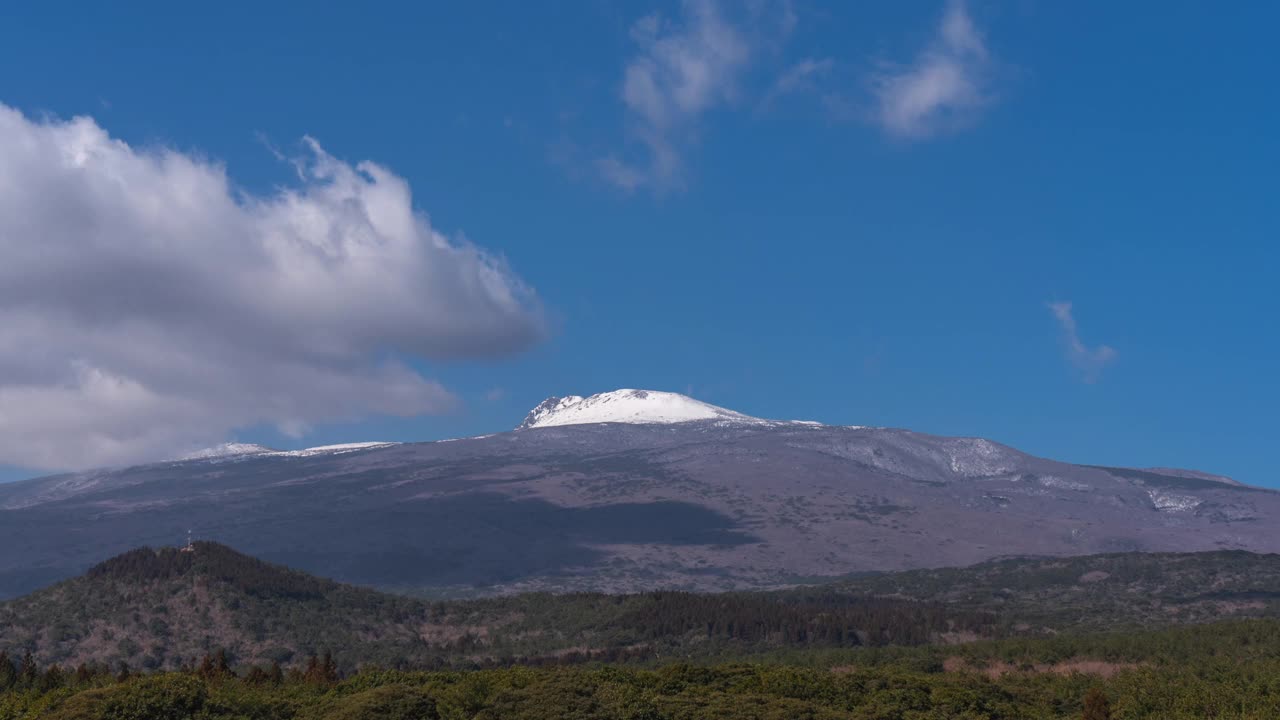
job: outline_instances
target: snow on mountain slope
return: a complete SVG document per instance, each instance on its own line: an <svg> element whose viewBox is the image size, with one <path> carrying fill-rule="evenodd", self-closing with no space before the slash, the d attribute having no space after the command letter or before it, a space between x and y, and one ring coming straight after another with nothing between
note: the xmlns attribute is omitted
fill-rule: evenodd
<svg viewBox="0 0 1280 720"><path fill-rule="evenodd" d="M766 425L774 423L702 402L677 393L630 389L621 389L587 397L573 396L548 398L532 410L516 430L521 430L541 427L601 423L665 424L704 420L715 420L744 425Z"/></svg>
<svg viewBox="0 0 1280 720"><path fill-rule="evenodd" d="M260 445L243 443L226 443L183 456L178 461L213 460L222 460L253 456L254 457L309 457L319 455L339 454L391 446L399 444L394 442L357 442L313 447L304 449L283 451Z"/></svg>
<svg viewBox="0 0 1280 720"><path fill-rule="evenodd" d="M223 458L276 452L271 448L257 444L228 442L213 447L207 448L182 456L179 460L199 460Z"/></svg>
<svg viewBox="0 0 1280 720"><path fill-rule="evenodd" d="M357 442L322 446L290 451L278 451L270 453L274 456L299 457L308 457L318 455L342 454L356 451L387 447L399 444L395 442Z"/></svg>

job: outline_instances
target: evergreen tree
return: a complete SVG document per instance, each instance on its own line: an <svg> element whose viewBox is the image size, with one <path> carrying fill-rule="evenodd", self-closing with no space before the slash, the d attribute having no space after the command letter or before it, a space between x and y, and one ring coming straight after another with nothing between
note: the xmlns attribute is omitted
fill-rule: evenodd
<svg viewBox="0 0 1280 720"><path fill-rule="evenodd" d="M38 685L41 692L47 692L62 687L65 677L63 670L56 664L52 664L42 675Z"/></svg>
<svg viewBox="0 0 1280 720"><path fill-rule="evenodd" d="M322 680L319 658L313 653L309 658L303 676L306 681L313 684L321 684Z"/></svg>
<svg viewBox="0 0 1280 720"><path fill-rule="evenodd" d="M246 674L245 678L245 682L251 685L262 685L267 683L269 679L268 673L259 665L253 665Z"/></svg>
<svg viewBox="0 0 1280 720"><path fill-rule="evenodd" d="M39 678L39 670L32 653L28 650L24 655L18 675L18 685L23 688L31 688L35 687Z"/></svg>
<svg viewBox="0 0 1280 720"><path fill-rule="evenodd" d="M274 685L281 685L284 681L284 674L281 666L278 661L272 663L272 665L268 674L269 681Z"/></svg>
<svg viewBox="0 0 1280 720"><path fill-rule="evenodd" d="M321 664L322 677L324 684L329 685L336 684L340 679L336 663L333 658L331 652L326 651Z"/></svg>
<svg viewBox="0 0 1280 720"><path fill-rule="evenodd" d="M1093 687L1086 694L1084 698L1084 711L1082 716L1082 720L1111 720L1111 710L1109 701L1105 693L1099 687Z"/></svg>
<svg viewBox="0 0 1280 720"><path fill-rule="evenodd" d="M18 678L17 671L7 653L0 651L0 692L6 691L16 685Z"/></svg>
<svg viewBox="0 0 1280 720"><path fill-rule="evenodd" d="M225 649L220 648L217 652L214 659L214 672L221 677L227 677L233 675Z"/></svg>

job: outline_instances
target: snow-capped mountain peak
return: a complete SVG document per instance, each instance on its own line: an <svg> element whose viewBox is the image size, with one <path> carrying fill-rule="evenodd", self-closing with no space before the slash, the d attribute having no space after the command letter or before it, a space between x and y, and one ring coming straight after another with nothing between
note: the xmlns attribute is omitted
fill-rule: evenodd
<svg viewBox="0 0 1280 720"><path fill-rule="evenodd" d="M584 397L578 396L552 397L542 402L528 414L517 430L555 426L600 423L665 424L705 420L714 420L743 425L754 424L771 424L770 422L706 403L677 393L631 389L622 389Z"/></svg>

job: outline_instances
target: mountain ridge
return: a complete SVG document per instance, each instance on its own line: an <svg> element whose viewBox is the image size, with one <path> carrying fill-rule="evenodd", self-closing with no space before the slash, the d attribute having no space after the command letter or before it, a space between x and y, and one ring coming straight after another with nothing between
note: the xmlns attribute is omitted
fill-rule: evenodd
<svg viewBox="0 0 1280 720"><path fill-rule="evenodd" d="M1080 465L1040 458L984 438L935 436L906 430L775 421L731 422L718 417L674 421L556 424L445 442L352 446L325 452L256 453L228 459L191 460L42 478L0 486L0 597L15 596L84 570L111 555L142 545L168 545L195 529L197 536L234 544L253 555L338 580L436 597L459 597L541 591L743 590L783 586L805 578L969 564L1007 555L1073 556L1104 552L1239 549L1262 552L1280 551L1280 493L1197 472Z"/></svg>

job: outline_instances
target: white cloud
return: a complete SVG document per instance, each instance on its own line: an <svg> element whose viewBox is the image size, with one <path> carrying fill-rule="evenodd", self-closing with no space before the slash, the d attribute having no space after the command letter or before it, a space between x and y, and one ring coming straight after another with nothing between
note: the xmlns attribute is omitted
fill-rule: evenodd
<svg viewBox="0 0 1280 720"><path fill-rule="evenodd" d="M897 136L915 138L925 137L953 128L971 118L989 99L986 87L990 63L989 55L981 35L973 23L962 0L951 1L931 44L912 65L887 71L875 78L873 89L877 100L877 121L885 131Z"/></svg>
<svg viewBox="0 0 1280 720"><path fill-rule="evenodd" d="M409 184L384 167L366 161L353 167L330 156L309 138L297 185L259 196L236 189L220 164L170 149L138 149L111 137L91 119L34 121L0 104L0 463L42 468L76 468L153 458L222 440L235 429L268 423L296 436L316 424L379 414L406 416L447 410L456 402L452 393L407 365L408 358L455 359L511 353L531 345L544 335L543 315L534 295L497 256L433 229L426 216L413 209Z"/></svg>
<svg viewBox="0 0 1280 720"><path fill-rule="evenodd" d="M796 21L789 3L747 3L746 17L737 22L728 18L714 0L685 0L679 20L671 21L654 14L641 19L632 27L632 37L639 51L625 66L621 96L627 112L629 136L642 148L638 158L628 160L612 154L599 161L597 170L608 181L629 191L645 186L664 189L681 186L686 147L695 141L699 121L710 109L735 101L742 76L757 54L773 39L788 34Z"/></svg>
<svg viewBox="0 0 1280 720"><path fill-rule="evenodd" d="M1103 369L1115 359L1117 352L1106 344L1091 348L1085 345L1080 338L1070 302L1049 303L1050 309L1059 323L1068 359L1081 374L1085 381L1091 383L1096 381Z"/></svg>

